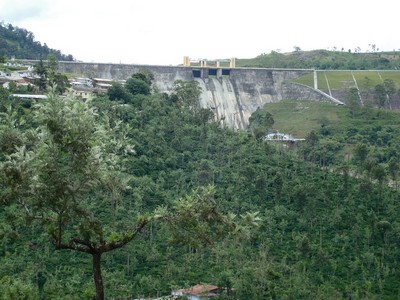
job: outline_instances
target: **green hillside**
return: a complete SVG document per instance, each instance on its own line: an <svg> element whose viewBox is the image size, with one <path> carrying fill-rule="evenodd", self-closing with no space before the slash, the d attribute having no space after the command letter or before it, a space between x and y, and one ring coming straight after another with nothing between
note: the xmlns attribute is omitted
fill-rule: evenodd
<svg viewBox="0 0 400 300"><path fill-rule="evenodd" d="M316 70L317 88L322 91L347 104L351 103L355 105L363 105L367 103L376 107L384 107L396 109L400 109L400 52L395 51L391 52L371 52L367 53L342 51L314 50L312 51L297 51L290 53L281 53L273 51L269 54L263 54L251 59L237 59L237 66L244 67L279 68L310 69ZM293 82L305 85L314 88L314 75L312 72L307 75L296 78Z"/></svg>
<svg viewBox="0 0 400 300"><path fill-rule="evenodd" d="M219 299L397 299L399 292L400 261L398 247L400 241L399 178L400 118L396 112L363 107L356 111L329 103L295 101L267 104L262 110L270 112L275 122L272 129L307 139L297 143L264 142L245 131L233 131L212 120L212 112L195 106L199 92L193 82L179 82L171 95L151 91L150 74L136 74L123 86L115 83L108 93L89 102L52 95L48 100L30 103L11 100L5 90L0 88L0 292L0 299L132 299L169 295L173 289L188 288L201 282L222 286ZM98 294L98 271L100 253L105 296Z"/></svg>
<svg viewBox="0 0 400 300"><path fill-rule="evenodd" d="M317 131L321 128L321 122L328 122L333 125L338 125L345 119L349 119L345 116L348 110L342 106L338 106L333 103L329 102L303 101L296 101L286 100L279 102L266 104L265 108L272 114L275 122L273 128L273 129L283 133L287 133L292 135L296 138L305 138L312 130Z"/></svg>
<svg viewBox="0 0 400 300"><path fill-rule="evenodd" d="M13 57L19 59L46 59L48 56L50 54L54 55L58 60L71 61L74 59L72 55L66 55L57 50L49 48L44 42L43 46L39 41L36 41L33 33L25 29L21 28L8 24L0 23L0 57L4 59Z"/></svg>
<svg viewBox="0 0 400 300"><path fill-rule="evenodd" d="M357 86L361 90L371 89L378 84L382 83L385 79L389 79L393 80L397 87L400 87L400 71L379 70L371 70L367 71L363 70L346 71L342 70L338 71L330 70L318 70L317 72L318 88L324 90L328 90L328 84L331 89L347 90L351 87ZM312 73L296 78L295 82L303 84L312 87L314 86L314 78Z"/></svg>
<svg viewBox="0 0 400 300"><path fill-rule="evenodd" d="M239 67L252 67L275 68L289 68L308 69L331 70L395 70L400 69L400 52L381 52L361 53L359 52L353 53L346 51L312 50L314 51L299 51L288 53L282 53L274 51L268 54L262 54L254 58L248 59L237 59L236 65Z"/></svg>
<svg viewBox="0 0 400 300"><path fill-rule="evenodd" d="M400 112L355 103L345 106L324 102L287 99L278 103L269 103L252 115L250 130L232 130L215 121L212 110L199 108L200 89L195 81L177 81L171 94L161 93L152 88L153 74L139 72L128 78L125 85L114 82L106 93L87 101L50 92L46 100L22 100L11 98L11 91L0 86L0 300L18 299L37 300L50 299L73 300L159 299L176 290L187 291L196 284L211 284L219 287L215 299L235 300L292 299L398 299L400 294L400 208ZM349 66L352 58L380 70L385 63L391 69L398 59L396 54L370 54L371 62L364 62L359 53L300 52L284 56L278 53L238 62L262 66L311 67L318 64L325 69L318 71L318 86L346 90L356 83L367 91L387 78L399 85L398 71L333 71L327 66L339 66L341 60ZM305 140L295 142L265 141L253 133L279 131ZM312 86L314 77L304 76L296 82Z"/></svg>

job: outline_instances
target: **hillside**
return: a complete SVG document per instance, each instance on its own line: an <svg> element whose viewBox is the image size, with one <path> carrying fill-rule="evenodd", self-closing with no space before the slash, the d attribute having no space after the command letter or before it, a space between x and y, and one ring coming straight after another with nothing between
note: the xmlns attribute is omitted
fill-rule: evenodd
<svg viewBox="0 0 400 300"><path fill-rule="evenodd" d="M60 50L51 49L44 42L43 46L39 41L36 41L33 33L25 29L12 26L14 25L8 24L0 23L0 57L7 58L13 57L19 59L46 59L49 54L55 55L58 60L71 61L74 59L72 55L66 55L61 53Z"/></svg>
<svg viewBox="0 0 400 300"><path fill-rule="evenodd" d="M10 98L10 91L0 87L0 299L66 299L139 299L169 295L172 291L204 283L220 286L218 299L397 299L399 294L400 260L398 247L400 243L399 176L400 123L399 112L365 105L338 106L331 103L290 99L267 104L258 111L258 128L288 133L306 140L295 143L267 142L244 130L232 130L214 119L212 110L198 107L200 91L194 81L178 81L170 93L163 93L154 88L154 77L149 72L137 72L123 84L114 82L106 93L97 95L90 101L49 93L46 100L20 100ZM317 74L320 87L348 91L352 86L350 72L322 70ZM360 81L369 74L369 87L362 90L363 95L385 78L398 80L394 72L360 72L353 76ZM305 76L298 79L299 83L311 85L313 78Z"/></svg>
<svg viewBox="0 0 400 300"><path fill-rule="evenodd" d="M281 53L273 51L269 54L263 54L251 59L237 59L237 67L283 68L304 69L314 69L316 73L310 73L295 79L293 82L308 86L312 88L316 87L320 90L347 104L352 101L356 101L358 105L372 105L376 107L389 107L392 109L400 109L400 52L396 51L390 52L374 52L362 53L360 52L317 50L311 51L299 51L288 53Z"/></svg>
<svg viewBox="0 0 400 300"><path fill-rule="evenodd" d="M77 100L52 98L28 109L25 102L11 101L4 91L0 96L0 107L3 118L0 127L0 204L0 289L8 300L18 293L30 299L93 299L95 295L90 254L73 250L77 243L94 248L104 244L111 245L123 237L121 231L128 228L138 219L154 216L151 223L131 243L102 257L104 285L107 299L144 298L170 294L171 290L206 283L226 287L223 299L395 299L398 295L400 229L398 199L400 129L397 112L362 107L354 113L346 106L337 106L329 103L285 101L264 106L276 120L273 129L285 132L296 129L306 140L296 145L261 141L244 131L233 131L212 120L212 111L196 107L196 90L191 83L179 83L171 95L150 90L151 78L139 73L123 86L115 83L111 92L85 104ZM240 226L226 228L198 221L202 203L211 204L213 209L204 213L205 220L214 220L217 211L226 215L223 220L236 220ZM194 211L176 216L172 227L159 221L177 205L184 210L192 207L189 203L196 204ZM85 175L93 169L102 180L92 181ZM62 239L69 250L57 250L56 238ZM66 226L64 235L54 235L60 227ZM54 219L61 214L65 217L54 227ZM135 147L127 155L126 143Z"/></svg>
<svg viewBox="0 0 400 300"><path fill-rule="evenodd" d="M253 67L276 68L288 68L309 69L332 70L396 70L400 69L400 52L387 52L355 53L343 51L315 50L310 51L299 51L288 53L282 53L274 51L268 54L263 54L251 59L238 59L235 64L239 67Z"/></svg>
<svg viewBox="0 0 400 300"><path fill-rule="evenodd" d="M361 105L369 104L377 107L382 106L379 99L382 98L379 93L379 87L390 84L392 86L391 90L384 90L383 101L388 108L395 109L400 109L400 70L316 70L316 79L311 73L297 78L293 81L313 88L315 78L319 89L347 104L352 96L352 92L356 91L356 96L357 102Z"/></svg>

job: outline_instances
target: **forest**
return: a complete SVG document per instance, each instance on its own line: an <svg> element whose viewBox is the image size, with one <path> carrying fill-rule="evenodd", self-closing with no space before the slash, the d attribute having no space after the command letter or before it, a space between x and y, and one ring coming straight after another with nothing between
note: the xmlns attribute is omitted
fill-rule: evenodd
<svg viewBox="0 0 400 300"><path fill-rule="evenodd" d="M41 42L35 40L34 34L26 29L17 27L10 24L5 24L4 22L0 22L0 62L4 62L12 57L16 59L33 59L37 60L41 59L45 59L50 55L54 55L58 60L73 61L74 59L72 55L66 55L61 53L61 51L49 48L46 44L42 45Z"/></svg>
<svg viewBox="0 0 400 300"><path fill-rule="evenodd" d="M171 295L172 290L204 283L221 286L220 299L392 299L398 297L400 220L398 181L399 167L400 124L398 112L360 106L355 112L346 107L333 106L340 122L320 120L304 141L289 144L263 141L262 134L278 123L280 116L271 113L268 104L251 116L249 131L233 131L214 120L212 111L198 107L199 88L195 82L176 81L172 94L159 93L152 88L152 74L143 71L132 75L124 85L115 82L107 93L86 102L58 95L56 87L48 86L48 100L24 101L10 98L7 90L0 88L0 299L131 299Z"/></svg>

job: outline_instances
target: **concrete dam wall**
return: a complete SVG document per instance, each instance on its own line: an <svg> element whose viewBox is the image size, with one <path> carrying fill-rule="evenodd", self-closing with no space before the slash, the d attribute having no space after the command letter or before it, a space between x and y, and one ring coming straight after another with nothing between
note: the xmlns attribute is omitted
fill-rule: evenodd
<svg viewBox="0 0 400 300"><path fill-rule="evenodd" d="M158 91L168 93L172 92L175 80L196 80L202 90L200 101L201 107L209 108L214 112L216 119L226 126L237 129L243 129L247 127L249 118L254 111L265 104L276 102L286 99L295 99L325 101L330 101L326 96L311 88L291 83L290 80L314 71L311 70L267 69L245 68L218 68L210 67L204 68L172 66L159 66L116 64L85 63L73 62L59 62L59 71L86 77L119 80L126 80L133 74L146 69L153 74L155 79L153 85Z"/></svg>

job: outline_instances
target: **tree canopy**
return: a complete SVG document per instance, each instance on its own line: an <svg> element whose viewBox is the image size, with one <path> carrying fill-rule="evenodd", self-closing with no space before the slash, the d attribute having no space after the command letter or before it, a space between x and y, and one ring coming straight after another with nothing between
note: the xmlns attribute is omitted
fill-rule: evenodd
<svg viewBox="0 0 400 300"><path fill-rule="evenodd" d="M9 139L14 128L17 143L4 151L4 159L0 165L2 173L2 196L5 203L19 208L30 222L34 222L46 232L56 250L66 249L91 254L93 262L93 273L96 290L96 300L105 299L101 269L101 255L122 247L133 240L152 221L163 220L177 228L190 229L193 237L198 236L206 242L211 236L211 232L205 233L205 224L219 220L223 221L222 216L216 211L214 203L206 201L202 194L197 199L189 198L177 202L177 213L170 213L166 206L155 211L149 209L138 211L126 201L122 201L122 194L128 194L134 179L126 170L124 164L134 152L133 145L128 142L129 125L116 120L112 123L106 115L99 116L90 104L73 98L61 98L53 92L48 95L48 100L31 108L38 126L30 132L15 128L18 123L11 108L2 114L5 120L1 133L2 140ZM193 222L189 226L188 216ZM204 225L199 227L200 221Z"/></svg>
<svg viewBox="0 0 400 300"><path fill-rule="evenodd" d="M273 116L267 111L268 107L267 105L263 105L265 106L263 108L259 108L250 116L249 121L249 129L252 135L258 139L259 139L266 135L267 134L269 129L273 127L274 121Z"/></svg>
<svg viewBox="0 0 400 300"><path fill-rule="evenodd" d="M5 57L9 58L13 57L19 59L43 59L47 58L50 54L55 56L58 60L69 61L74 60L73 56L69 54L69 55L62 54L59 50L49 48L46 44L42 45L40 42L36 41L33 33L23 28L20 28L11 24L6 24L2 22L0 25L0 57Z"/></svg>
<svg viewBox="0 0 400 300"><path fill-rule="evenodd" d="M33 101L28 109L23 102L9 98L7 91L0 89L0 289L5 299L21 295L28 299L92 299L96 297L93 274L99 291L102 282L106 299L156 297L170 294L171 290L192 286L200 282L219 285L226 299L303 299L396 298L399 293L399 245L398 174L399 117L395 111L358 108L353 115L348 107L333 106L334 118L319 119L317 127L309 132L298 144L262 141L248 131L235 131L224 127L214 120L212 111L196 106L195 97L198 90L195 82L178 82L171 94L157 93L141 75L135 75L151 89L150 94L133 94L123 85L118 87L120 94L129 96L127 100L105 94L89 102L50 95L48 100ZM252 121L261 120L260 137L273 119L281 127L282 121L277 110L272 113L271 106L258 110ZM310 117L312 105L327 111L327 103L303 103L308 109L303 121ZM297 125L292 118L289 127ZM101 277L96 271L100 263Z"/></svg>

